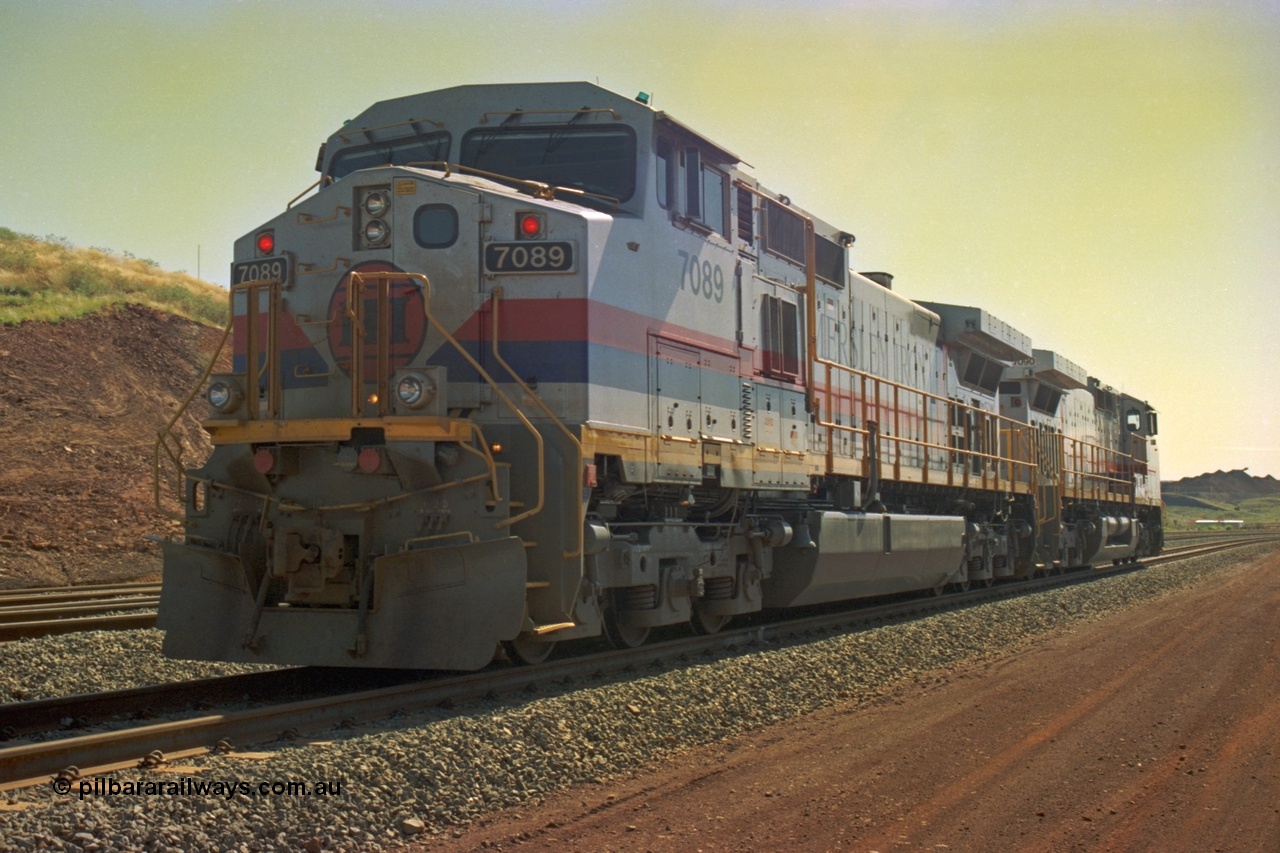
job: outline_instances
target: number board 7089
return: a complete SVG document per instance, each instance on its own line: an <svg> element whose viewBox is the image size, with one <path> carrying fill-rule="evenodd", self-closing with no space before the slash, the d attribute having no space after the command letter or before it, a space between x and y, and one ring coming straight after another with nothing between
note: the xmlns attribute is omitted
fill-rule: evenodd
<svg viewBox="0 0 1280 853"><path fill-rule="evenodd" d="M289 258L285 256L258 258L251 261L232 263L231 283L235 285L256 282L278 281L283 284L289 280L290 268Z"/></svg>
<svg viewBox="0 0 1280 853"><path fill-rule="evenodd" d="M498 242L486 244L484 254L484 264L486 272L495 273L567 273L573 271L575 263L573 244L563 241L523 242Z"/></svg>

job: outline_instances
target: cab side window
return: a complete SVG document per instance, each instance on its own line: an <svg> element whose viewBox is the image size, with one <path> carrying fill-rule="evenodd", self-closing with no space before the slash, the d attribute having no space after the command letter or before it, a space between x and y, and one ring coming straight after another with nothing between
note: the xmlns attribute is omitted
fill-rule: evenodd
<svg viewBox="0 0 1280 853"><path fill-rule="evenodd" d="M726 174L703 162L701 154L697 149L689 148L684 151L685 213L688 219L723 237L727 237L727 194L728 182Z"/></svg>
<svg viewBox="0 0 1280 853"><path fill-rule="evenodd" d="M676 173L675 152L669 140L665 139L658 139L656 149L656 179L658 204L665 209L669 209L674 191Z"/></svg>
<svg viewBox="0 0 1280 853"><path fill-rule="evenodd" d="M722 236L727 236L725 203L727 187L727 179L725 174L711 167L704 165L701 172L703 222L713 231Z"/></svg>

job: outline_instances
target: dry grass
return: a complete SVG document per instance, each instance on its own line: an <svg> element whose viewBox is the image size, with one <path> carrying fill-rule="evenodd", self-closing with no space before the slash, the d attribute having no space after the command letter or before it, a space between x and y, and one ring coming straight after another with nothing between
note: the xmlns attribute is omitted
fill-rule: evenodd
<svg viewBox="0 0 1280 853"><path fill-rule="evenodd" d="M0 227L0 325L13 325L27 321L52 322L83 316L126 302L140 304L221 328L227 323L228 300L227 291L187 274L161 271L155 262L101 249L82 249L70 245L65 239L53 237L41 239Z"/></svg>

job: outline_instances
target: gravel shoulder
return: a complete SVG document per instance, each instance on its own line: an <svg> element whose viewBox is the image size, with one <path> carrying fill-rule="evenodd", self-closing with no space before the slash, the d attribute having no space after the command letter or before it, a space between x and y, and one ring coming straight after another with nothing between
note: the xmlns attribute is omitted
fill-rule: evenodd
<svg viewBox="0 0 1280 853"><path fill-rule="evenodd" d="M422 850L524 849L685 851L810 850L1272 850L1280 833L1280 648L1280 552L1272 554L1153 604L1078 623L1017 654L987 659L911 680L870 705L846 703L721 744L670 757L661 767L607 784L574 787L533 808L514 809Z"/></svg>

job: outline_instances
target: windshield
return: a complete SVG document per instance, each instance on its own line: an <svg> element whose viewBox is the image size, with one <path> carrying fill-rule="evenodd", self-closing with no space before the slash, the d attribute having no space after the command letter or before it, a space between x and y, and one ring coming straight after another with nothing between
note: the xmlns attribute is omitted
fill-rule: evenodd
<svg viewBox="0 0 1280 853"><path fill-rule="evenodd" d="M408 138L401 138L359 147L347 148L335 155L330 165L329 175L337 181L356 170L383 165L407 165L413 163L439 162L448 160L450 134L445 131Z"/></svg>
<svg viewBox="0 0 1280 853"><path fill-rule="evenodd" d="M634 132L628 127L573 127L558 125L539 127L470 130L462 139L461 165L501 175L577 189L626 201L634 194L636 178L636 144Z"/></svg>

